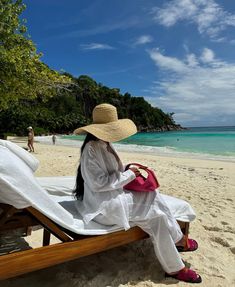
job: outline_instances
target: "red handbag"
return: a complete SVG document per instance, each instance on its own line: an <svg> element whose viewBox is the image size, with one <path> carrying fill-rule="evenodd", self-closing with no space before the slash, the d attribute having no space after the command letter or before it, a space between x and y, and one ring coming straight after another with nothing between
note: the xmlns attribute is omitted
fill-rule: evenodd
<svg viewBox="0 0 235 287"><path fill-rule="evenodd" d="M125 184L124 189L140 192L150 192L154 191L160 186L156 177L153 171L147 167L137 163L131 163L126 166L125 170L130 169L128 168L132 165L138 167L138 168L143 170L147 173L147 177L145 177L141 174L138 176L132 181L126 185Z"/></svg>

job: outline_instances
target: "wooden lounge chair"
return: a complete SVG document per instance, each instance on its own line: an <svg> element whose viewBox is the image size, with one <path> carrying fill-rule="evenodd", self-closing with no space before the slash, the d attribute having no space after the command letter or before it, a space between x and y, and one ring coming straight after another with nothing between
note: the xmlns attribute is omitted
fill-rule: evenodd
<svg viewBox="0 0 235 287"><path fill-rule="evenodd" d="M74 233L68 230L63 228L44 215L36 209L32 207L21 209L17 209L10 205L0 203L0 209L3 211L0 215L0 235L13 230L21 230L23 236L30 235L32 227L39 225L44 229L42 241L42 247L28 250L20 251L0 256L0 280L6 279L30 272L45 268L71 260L93 254L129 243L146 238L149 236L138 227L134 227L126 231L117 231L109 234L92 236L80 235ZM179 223L184 234L188 234L189 228L189 222L179 222ZM53 234L62 242L50 245L50 235Z"/></svg>
<svg viewBox="0 0 235 287"><path fill-rule="evenodd" d="M108 226L99 226L94 222L89 226L85 226L81 218L77 218L79 212L75 208L73 213L71 208L67 209L62 203L69 203L63 198L57 202L56 197L49 195L48 191L45 185L36 180L34 173L38 166L38 162L34 157L18 146L10 142L0 140L0 235L9 232L20 231L23 236L30 235L32 227L40 225L44 229L42 241L42 247L5 254L0 256L0 280L2 280L41 269L74 259L106 250L142 239L147 238L147 234L137 227L133 227L127 231L123 231L115 227L107 230ZM178 200L176 213L175 218L184 221L192 221L196 216L190 206L186 218L184 211L187 206L186 202L181 205L182 201ZM50 235L53 234L62 242L50 245ZM185 234L187 234L189 225L188 223L180 223ZM58 183L58 190L61 191L63 184L60 184L59 179L55 178L53 184L54 187L54 182ZM95 234L104 234L102 235L93 235Z"/></svg>

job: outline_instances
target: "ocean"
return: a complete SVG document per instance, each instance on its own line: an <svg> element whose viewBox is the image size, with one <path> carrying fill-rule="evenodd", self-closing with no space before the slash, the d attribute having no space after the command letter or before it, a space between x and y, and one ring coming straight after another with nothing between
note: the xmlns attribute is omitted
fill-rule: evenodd
<svg viewBox="0 0 235 287"><path fill-rule="evenodd" d="M143 152L160 155L171 156L197 158L201 158L230 161L235 162L235 126L230 127L195 127L180 131L159 132L145 133L138 133L124 140L114 144L116 149L120 151L135 152ZM61 136L57 136L57 144L76 146L81 146L84 136L66 135ZM51 137L37 137L37 140L46 143L52 143Z"/></svg>

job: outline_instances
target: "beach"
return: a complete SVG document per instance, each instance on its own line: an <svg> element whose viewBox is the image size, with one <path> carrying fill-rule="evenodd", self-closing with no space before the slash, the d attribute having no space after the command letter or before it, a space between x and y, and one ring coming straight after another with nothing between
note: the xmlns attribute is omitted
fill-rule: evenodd
<svg viewBox="0 0 235 287"><path fill-rule="evenodd" d="M196 219L190 225L190 237L195 238L199 244L199 249L194 252L182 253L182 259L202 276L203 282L198 286L235 286L235 178L234 174L235 166L234 162L203 159L163 156L147 153L124 152L120 151L119 155L123 163L137 162L150 167L156 172L160 185L160 189L162 193L177 197L188 201L194 209L197 215ZM164 277L164 273L155 256L151 242L148 239L94 255L79 259L1 282L1 287L16 287L20 286L35 287L39 286L62 287L68 286L85 287L104 287L108 286L117 287L135 286L139 287L172 286L191 286L188 284ZM74 176L79 162L80 148L71 146L44 144L36 142L34 156L40 161L40 165L35 174L37 177L44 176ZM34 232L27 240L32 247L40 241L41 230ZM11 139L24 148L26 144L25 139L17 140Z"/></svg>

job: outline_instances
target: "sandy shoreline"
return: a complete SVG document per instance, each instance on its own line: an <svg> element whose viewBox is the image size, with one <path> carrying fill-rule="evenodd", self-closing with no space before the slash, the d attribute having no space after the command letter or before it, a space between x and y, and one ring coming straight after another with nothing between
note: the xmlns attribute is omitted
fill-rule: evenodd
<svg viewBox="0 0 235 287"><path fill-rule="evenodd" d="M156 171L161 187L161 192L167 194L187 200L197 212L197 218L191 225L190 232L192 237L198 240L200 247L195 253L186 253L182 254L183 259L190 264L201 274L204 282L198 286L235 286L235 280L235 204L235 178L234 174L235 163L229 162L178 158L157 156L147 154L119 152L120 157L124 163L137 162L150 166ZM114 287L123 286L136 286L140 287L155 286L189 286L189 284L179 283L175 280L165 279L164 274L155 257L151 243L147 240L70 262L2 282L1 287L36 286L84 286L99 287L110 286ZM56 176L75 175L79 159L80 148L46 145L35 143L35 157L39 159L40 165L35 176ZM26 146L26 140L22 139L16 142L21 146ZM38 239L35 235L33 240Z"/></svg>

